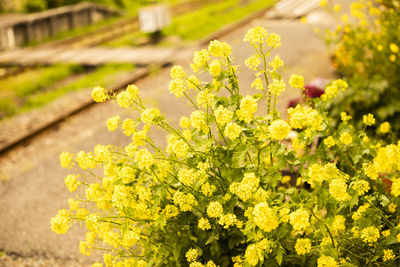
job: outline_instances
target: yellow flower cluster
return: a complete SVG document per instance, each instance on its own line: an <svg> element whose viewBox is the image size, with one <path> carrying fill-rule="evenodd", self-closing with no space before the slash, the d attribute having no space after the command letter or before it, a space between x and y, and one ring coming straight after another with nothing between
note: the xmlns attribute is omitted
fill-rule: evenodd
<svg viewBox="0 0 400 267"><path fill-rule="evenodd" d="M368 181L364 180L357 180L359 181L355 181L352 186L352 189L356 191L358 195L363 195L370 190L370 187Z"/></svg>
<svg viewBox="0 0 400 267"><path fill-rule="evenodd" d="M243 178L241 182L235 182L230 185L230 191L238 196L241 200L245 202L253 197L253 195L256 191L259 185L260 180L259 179L254 173L245 173Z"/></svg>
<svg viewBox="0 0 400 267"><path fill-rule="evenodd" d="M192 69L194 72L198 72L204 69L205 69L206 66L210 58L210 56L207 50L203 49L199 51L197 51L195 52L193 58L193 63L190 65Z"/></svg>
<svg viewBox="0 0 400 267"><path fill-rule="evenodd" d="M261 62L260 56L256 54L255 54L246 59L245 63L248 68L252 70L256 71Z"/></svg>
<svg viewBox="0 0 400 267"><path fill-rule="evenodd" d="M327 101L335 97L336 97L340 90L344 92L348 87L348 83L340 79L333 81L332 84L328 85L325 89L325 93L321 96L321 98L323 101Z"/></svg>
<svg viewBox="0 0 400 267"><path fill-rule="evenodd" d="M223 208L221 204L217 201L213 201L215 202L210 202L207 208L207 215L212 218L218 218L222 216L223 214Z"/></svg>
<svg viewBox="0 0 400 267"><path fill-rule="evenodd" d="M233 122L229 122L226 126L224 131L224 135L228 137L229 139L234 140L242 133L242 128L240 126Z"/></svg>
<svg viewBox="0 0 400 267"><path fill-rule="evenodd" d="M339 265L334 258L331 258L333 257L322 255L324 256L319 257L317 261L317 266L320 267L338 267Z"/></svg>
<svg viewBox="0 0 400 267"><path fill-rule="evenodd" d="M208 47L208 50L209 54L215 57L229 57L232 52L231 46L227 43L225 42L221 42L217 40L212 40L214 41L211 41Z"/></svg>
<svg viewBox="0 0 400 267"><path fill-rule="evenodd" d="M369 114L363 116L363 123L368 126L371 126L375 124L375 119L373 115L369 113Z"/></svg>
<svg viewBox="0 0 400 267"><path fill-rule="evenodd" d="M351 196L347 193L347 189L348 187L346 182L345 179L341 178L336 178L338 179L332 179L330 183L329 184L329 192L331 196L335 199L340 202L347 201L351 199Z"/></svg>
<svg viewBox="0 0 400 267"><path fill-rule="evenodd" d="M268 86L268 91L273 95L279 96L281 92L282 92L286 89L286 85L284 81L283 80L273 79L272 84L271 82Z"/></svg>
<svg viewBox="0 0 400 267"><path fill-rule="evenodd" d="M240 109L236 112L240 120L247 122L245 123L249 123L253 120L254 116L254 113L256 113L258 108L258 105L256 99L249 95L247 95L241 100L240 105Z"/></svg>
<svg viewBox="0 0 400 267"><path fill-rule="evenodd" d="M373 226L368 226L370 227L365 228L362 230L361 231L360 237L363 242L368 243L373 243L377 242L380 236L380 234L379 229Z"/></svg>
<svg viewBox="0 0 400 267"><path fill-rule="evenodd" d="M277 215L275 211L267 205L269 204L265 202L261 202L256 205L255 206L252 213L254 217L254 221L257 226L261 229L266 232L269 232L277 228L279 224Z"/></svg>
<svg viewBox="0 0 400 267"><path fill-rule="evenodd" d="M178 205L182 212L183 211L192 211L194 206L197 206L198 203L194 196L190 193L185 195L185 194L179 191L178 191L174 193L173 200L174 204Z"/></svg>
<svg viewBox="0 0 400 267"><path fill-rule="evenodd" d="M264 42L268 36L268 32L265 28L260 26L256 26L247 31L247 32L245 35L244 41L247 42L249 42L254 45L258 45Z"/></svg>
<svg viewBox="0 0 400 267"><path fill-rule="evenodd" d="M298 105L294 108L290 107L287 111L289 115L289 122L290 126L294 129L302 129L308 127L309 127L314 131L318 131L322 130L322 117L318 112L317 110L313 109L310 107L305 107L301 105Z"/></svg>
<svg viewBox="0 0 400 267"><path fill-rule="evenodd" d="M286 138L291 130L289 125L283 120L276 120L271 123L272 124L268 127L268 131L271 138L275 140L282 140Z"/></svg>
<svg viewBox="0 0 400 267"><path fill-rule="evenodd" d="M249 245L246 249L245 254L245 258L246 262L252 266L256 266L258 263L264 259L264 255L269 253L272 251L271 247L271 243L268 239L264 239L256 243Z"/></svg>
<svg viewBox="0 0 400 267"><path fill-rule="evenodd" d="M294 74L290 77L289 83L292 87L300 89L303 89L304 87L304 77L302 75Z"/></svg>
<svg viewBox="0 0 400 267"><path fill-rule="evenodd" d="M299 209L295 211L291 213L290 212L289 219L290 223L296 231L303 231L310 226L310 223L309 219L310 217L310 213L307 211L303 209Z"/></svg>
<svg viewBox="0 0 400 267"><path fill-rule="evenodd" d="M298 255L305 255L311 252L311 240L307 238L299 238L296 240L295 249Z"/></svg>
<svg viewBox="0 0 400 267"><path fill-rule="evenodd" d="M232 118L233 114L233 112L221 105L219 105L217 109L214 112L215 118L217 123L221 125L224 125L230 122Z"/></svg>
<svg viewBox="0 0 400 267"><path fill-rule="evenodd" d="M97 86L99 87L95 87L92 91L92 97L95 102L102 102L106 101L109 97L106 91L103 87Z"/></svg>

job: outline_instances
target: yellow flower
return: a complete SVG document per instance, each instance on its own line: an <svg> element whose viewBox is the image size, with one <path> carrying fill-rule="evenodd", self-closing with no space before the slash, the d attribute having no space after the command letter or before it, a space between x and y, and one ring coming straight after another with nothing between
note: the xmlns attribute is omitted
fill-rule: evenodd
<svg viewBox="0 0 400 267"><path fill-rule="evenodd" d="M249 123L253 120L254 114L255 113L257 112L258 106L256 99L249 95L247 95L241 100L240 104L240 108L241 109L237 110L237 114L240 120L247 122L245 123Z"/></svg>
<svg viewBox="0 0 400 267"><path fill-rule="evenodd" d="M224 125L230 122L233 115L233 112L221 105L214 111L215 118L217 123L221 125Z"/></svg>
<svg viewBox="0 0 400 267"><path fill-rule="evenodd" d="M394 178L396 179L392 179L392 181L391 194L396 197L400 195L400 178Z"/></svg>
<svg viewBox="0 0 400 267"><path fill-rule="evenodd" d="M263 43L266 38L267 38L268 34L267 30L263 27L261 26L257 26L248 30L246 34L245 35L244 41L247 42L249 42L255 45L257 45Z"/></svg>
<svg viewBox="0 0 400 267"><path fill-rule="evenodd" d="M208 51L210 54L211 55L215 57L227 57L231 54L232 50L230 45L229 44L225 42L221 42L217 40L214 40L210 42L208 47Z"/></svg>
<svg viewBox="0 0 400 267"><path fill-rule="evenodd" d="M210 92L206 89L201 91L197 94L197 99L196 99L199 106L204 107L204 108L211 107L214 102L214 98L215 96L214 94Z"/></svg>
<svg viewBox="0 0 400 267"><path fill-rule="evenodd" d="M290 127L285 121L281 120L274 120L268 128L269 134L272 139L277 140L282 140L286 138L291 130Z"/></svg>
<svg viewBox="0 0 400 267"><path fill-rule="evenodd" d="M193 206L196 206L198 203L194 196L190 193L186 195L183 193L179 191L178 191L174 193L173 200L174 204L179 206L182 212L183 211L191 211L193 210Z"/></svg>
<svg viewBox="0 0 400 267"><path fill-rule="evenodd" d="M326 6L328 2L328 0L320 0L319 5L322 7Z"/></svg>
<svg viewBox="0 0 400 267"><path fill-rule="evenodd" d="M368 243L375 243L379 239L380 235L379 229L373 226L369 226L371 227L364 228L361 232L360 238L361 238L363 242Z"/></svg>
<svg viewBox="0 0 400 267"><path fill-rule="evenodd" d="M68 175L67 175L65 179L65 184L70 192L72 192L76 190L77 188L81 183L81 182L77 180L77 176L75 175L70 175L72 174Z"/></svg>
<svg viewBox="0 0 400 267"><path fill-rule="evenodd" d="M307 238L299 238L296 240L295 249L298 255L305 255L311 252L311 240Z"/></svg>
<svg viewBox="0 0 400 267"><path fill-rule="evenodd" d="M347 132L345 132L341 134L339 138L340 142L341 142L346 145L350 145L351 144L353 140L351 135Z"/></svg>
<svg viewBox="0 0 400 267"><path fill-rule="evenodd" d="M273 60L268 63L273 69L274 70L276 71L278 68L282 67L284 63L283 62L279 56L278 55L274 57Z"/></svg>
<svg viewBox="0 0 400 267"><path fill-rule="evenodd" d="M384 251L383 262L390 261L394 259L395 259L396 256L394 255L393 250L389 249L385 249Z"/></svg>
<svg viewBox="0 0 400 267"><path fill-rule="evenodd" d="M291 213L290 212L289 219L290 223L293 226L294 230L301 231L305 230L306 228L310 226L309 218L310 216L309 212L303 209L299 209L295 211Z"/></svg>
<svg viewBox="0 0 400 267"><path fill-rule="evenodd" d="M183 70L182 66L176 65L171 68L170 75L172 79L183 79L186 75L184 69Z"/></svg>
<svg viewBox="0 0 400 267"><path fill-rule="evenodd" d="M197 249L194 249L192 248L188 250L185 255L187 259L188 262L192 262L196 261L197 257L198 259L199 254Z"/></svg>
<svg viewBox="0 0 400 267"><path fill-rule="evenodd" d="M347 192L347 185L345 180L341 178L337 178L339 179L333 179L329 184L329 192L332 197L338 201L347 201L351 199L351 197Z"/></svg>
<svg viewBox="0 0 400 267"><path fill-rule="evenodd" d="M226 125L224 132L224 135L228 137L229 139L234 140L238 137L239 137L242 131L242 128L238 125L236 123L230 122Z"/></svg>
<svg viewBox="0 0 400 267"><path fill-rule="evenodd" d="M389 60L392 62L395 62L397 58L396 55L393 54L389 56Z"/></svg>
<svg viewBox="0 0 400 267"><path fill-rule="evenodd" d="M73 157L74 155L71 153L67 152L63 152L59 155L59 159L61 167L66 168L70 167L71 165L71 161L72 163Z"/></svg>
<svg viewBox="0 0 400 267"><path fill-rule="evenodd" d="M245 62L246 66L250 69L256 71L258 67L261 62L260 56L256 54L254 55L253 55L246 59Z"/></svg>
<svg viewBox="0 0 400 267"><path fill-rule="evenodd" d="M151 166L155 163L155 161L151 153L145 148L135 152L135 157L134 159L140 169L144 169L149 170Z"/></svg>
<svg viewBox="0 0 400 267"><path fill-rule="evenodd" d="M395 54L399 52L399 47L394 43L390 43L389 47L391 51L391 52Z"/></svg>
<svg viewBox="0 0 400 267"><path fill-rule="evenodd" d="M277 48L281 46L281 36L275 33L272 33L267 37L266 42L267 46L268 46L272 48Z"/></svg>
<svg viewBox="0 0 400 267"><path fill-rule="evenodd" d="M380 133L385 134L389 132L391 127L390 123L389 122L386 122L382 123L379 127L379 129L378 129Z"/></svg>
<svg viewBox="0 0 400 267"><path fill-rule="evenodd" d="M117 116L112 117L107 120L106 124L108 131L115 131L118 127L121 120L120 119L119 115L115 115Z"/></svg>
<svg viewBox="0 0 400 267"><path fill-rule="evenodd" d="M322 255L324 256L319 257L317 261L317 266L320 267L335 267L339 266L335 259L329 256L328 256Z"/></svg>
<svg viewBox="0 0 400 267"><path fill-rule="evenodd" d="M281 94L280 93L286 89L286 85L284 81L282 80L273 79L272 84L271 82L268 86L268 91L272 94L277 96Z"/></svg>
<svg viewBox="0 0 400 267"><path fill-rule="evenodd" d="M204 218L200 218L199 222L198 223L198 228L202 230L207 230L211 229L211 226L208 219Z"/></svg>
<svg viewBox="0 0 400 267"><path fill-rule="evenodd" d="M226 229L227 229L231 226L234 226L238 221L236 215L231 213L227 213L229 214L225 214L221 215L219 220L218 223Z"/></svg>
<svg viewBox="0 0 400 267"><path fill-rule="evenodd" d="M70 216L67 210L65 209L61 209L63 210L59 210L57 215L51 219L51 230L58 234L64 234L69 230L70 226Z"/></svg>
<svg viewBox="0 0 400 267"><path fill-rule="evenodd" d="M363 123L368 126L371 126L375 124L375 119L373 115L369 113L369 114L363 116Z"/></svg>
<svg viewBox="0 0 400 267"><path fill-rule="evenodd" d="M206 116L204 112L197 110L193 112L192 113L190 117L190 122L192 127L197 129L201 129L206 123Z"/></svg>
<svg viewBox="0 0 400 267"><path fill-rule="evenodd" d="M334 6L334 10L335 12L339 12L342 8L343 7L339 4L335 4Z"/></svg>
<svg viewBox="0 0 400 267"><path fill-rule="evenodd" d="M210 57L208 51L204 49L195 52L193 58L193 62L191 65L191 67L194 72L198 72L202 70L206 67L208 60L209 62Z"/></svg>
<svg viewBox="0 0 400 267"><path fill-rule="evenodd" d="M254 221L257 226L261 229L266 232L269 232L277 228L279 224L277 215L274 210L270 208L266 202L261 202L256 205L252 213L254 217Z"/></svg>
<svg viewBox="0 0 400 267"><path fill-rule="evenodd" d="M207 208L207 215L212 218L219 218L223 213L223 208L221 204L217 201L213 201L215 202L210 202Z"/></svg>
<svg viewBox="0 0 400 267"><path fill-rule="evenodd" d="M357 193L359 195L363 195L367 192L369 191L370 187L368 181L364 180L359 180L355 182L354 183L352 187Z"/></svg>
<svg viewBox="0 0 400 267"><path fill-rule="evenodd" d="M179 121L180 128L181 127L185 129L190 127L190 121L188 117L184 116L183 115L180 119L180 123Z"/></svg>
<svg viewBox="0 0 400 267"><path fill-rule="evenodd" d="M341 119L346 125L347 121L348 121L353 118L345 112L341 112Z"/></svg>
<svg viewBox="0 0 400 267"><path fill-rule="evenodd" d="M181 97L183 96L186 89L184 84L183 80L179 79L174 79L170 81L169 85L169 89L170 93L174 94L177 97Z"/></svg>
<svg viewBox="0 0 400 267"><path fill-rule="evenodd" d="M301 89L304 87L304 77L301 75L293 74L290 78L289 83L292 87L296 88Z"/></svg>
<svg viewBox="0 0 400 267"><path fill-rule="evenodd" d="M324 144L329 148L335 145L336 144L335 140L332 136L328 136L328 137L324 139Z"/></svg>
<svg viewBox="0 0 400 267"><path fill-rule="evenodd" d="M209 73L214 77L218 77L221 72L221 63L220 61L216 59L217 60L213 60L209 65Z"/></svg>
<svg viewBox="0 0 400 267"><path fill-rule="evenodd" d="M103 87L98 86L98 87L93 88L92 93L92 97L95 102L103 102L109 98L109 97L106 91Z"/></svg>
<svg viewBox="0 0 400 267"><path fill-rule="evenodd" d="M332 224L331 228L334 235L338 235L340 233L345 232L345 217L344 217L341 215L336 215Z"/></svg>
<svg viewBox="0 0 400 267"><path fill-rule="evenodd" d="M395 203L390 203L388 206L388 211L391 213L395 213L397 206Z"/></svg>

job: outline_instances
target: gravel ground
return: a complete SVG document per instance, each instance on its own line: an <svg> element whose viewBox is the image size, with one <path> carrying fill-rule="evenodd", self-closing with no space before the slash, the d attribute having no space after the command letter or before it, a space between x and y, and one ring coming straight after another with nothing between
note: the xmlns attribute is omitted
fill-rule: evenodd
<svg viewBox="0 0 400 267"><path fill-rule="evenodd" d="M94 106L66 120L53 129L45 131L33 140L16 148L0 159L0 177L5 181L0 184L0 248L6 252L6 256L0 257L0 266L87 266L99 256L95 255L88 258L79 254L78 245L84 234L84 229L75 224L67 235L60 236L51 232L49 222L59 209L67 207L67 199L72 196L64 186L63 180L68 171L58 166L58 154L63 151L76 152L80 150L92 150L96 144L126 145L129 141L121 132L111 133L107 132L105 122L108 117L119 114L123 117L130 116L112 103L103 103ZM262 18L236 30L220 39L228 42L232 45L237 64L241 64L240 84L243 93L251 93L250 84L254 77L243 65L244 60L253 53L250 47L242 42L244 34L253 25L263 25L271 32L276 32L282 35L282 47L277 50L284 62L283 76L287 78L294 71L305 76L307 82L316 77L331 78L332 73L325 45L313 32L312 27L296 20L284 21L286 20L272 21ZM168 93L169 69L164 69L136 83L147 104L155 105L176 123L180 116L188 111L189 107ZM281 96L278 108L283 115L288 101L298 96L300 92L288 90ZM177 61L187 69L193 51L187 50L177 56Z"/></svg>

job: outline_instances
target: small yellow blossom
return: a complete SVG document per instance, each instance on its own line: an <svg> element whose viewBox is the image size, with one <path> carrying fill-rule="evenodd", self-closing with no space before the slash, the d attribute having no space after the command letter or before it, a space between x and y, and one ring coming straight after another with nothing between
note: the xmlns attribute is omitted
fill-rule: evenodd
<svg viewBox="0 0 400 267"><path fill-rule="evenodd" d="M183 115L180 119L179 123L180 127L184 128L185 129L190 127L190 121L188 117L184 116Z"/></svg>
<svg viewBox="0 0 400 267"><path fill-rule="evenodd" d="M112 117L107 120L106 124L108 131L114 131L118 128L119 124L121 121L119 115L115 115L117 116Z"/></svg>
<svg viewBox="0 0 400 267"><path fill-rule="evenodd" d="M283 120L274 120L268 128L269 134L272 139L277 140L282 140L286 138L291 130L289 125Z"/></svg>
<svg viewBox="0 0 400 267"><path fill-rule="evenodd" d="M375 119L373 115L369 113L369 114L363 116L363 123L368 126L371 126L375 124Z"/></svg>
<svg viewBox="0 0 400 267"><path fill-rule="evenodd" d="M186 257L188 262L192 262L196 261L199 255L199 253L197 249L194 249L192 248L188 250L185 255Z"/></svg>
<svg viewBox="0 0 400 267"><path fill-rule="evenodd" d="M277 96L281 95L279 94L286 89L286 85L284 81L282 80L273 79L272 84L271 82L268 86L268 91L272 94Z"/></svg>
<svg viewBox="0 0 400 267"><path fill-rule="evenodd" d="M202 230L207 230L211 229L211 226L209 220L205 218L200 218L199 222L198 223L198 228Z"/></svg>
<svg viewBox="0 0 400 267"><path fill-rule="evenodd" d="M381 124L378 129L380 133L385 134L389 132L391 127L390 123L389 122L385 122Z"/></svg>
<svg viewBox="0 0 400 267"><path fill-rule="evenodd" d="M74 155L71 153L67 152L63 152L59 155L59 159L61 167L65 168L69 168L71 165Z"/></svg>
<svg viewBox="0 0 400 267"><path fill-rule="evenodd" d="M207 215L212 218L219 218L223 213L223 208L221 204L217 201L213 201L215 202L210 202L207 208Z"/></svg>
<svg viewBox="0 0 400 267"><path fill-rule="evenodd" d="M394 255L393 250L389 249L385 249L384 251L383 262L390 261L394 259L395 259L396 256Z"/></svg>
<svg viewBox="0 0 400 267"><path fill-rule="evenodd" d="M300 89L303 89L304 85L304 77L302 75L294 74L290 77L289 83L292 87Z"/></svg>
<svg viewBox="0 0 400 267"><path fill-rule="evenodd" d="M329 256L328 256L322 255L324 256L319 257L317 261L317 266L320 267L335 267L339 266L335 259Z"/></svg>
<svg viewBox="0 0 400 267"><path fill-rule="evenodd" d="M341 134L339 138L340 142L346 145L350 145L351 144L353 140L351 134L349 132L345 132Z"/></svg>
<svg viewBox="0 0 400 267"><path fill-rule="evenodd" d="M305 255L311 252L311 240L307 238L299 238L296 240L295 249L298 255Z"/></svg>
<svg viewBox="0 0 400 267"><path fill-rule="evenodd" d="M261 202L256 205L252 213L254 217L254 221L257 226L261 229L266 232L269 232L277 228L279 224L277 215L274 210L270 208L266 202Z"/></svg>
<svg viewBox="0 0 400 267"><path fill-rule="evenodd" d="M375 243L379 239L380 235L379 229L373 226L369 226L369 227L363 229L360 236L361 240L366 243Z"/></svg>
<svg viewBox="0 0 400 267"><path fill-rule="evenodd" d="M335 140L332 136L328 136L328 137L324 139L324 144L329 148L335 145L336 144Z"/></svg>
<svg viewBox="0 0 400 267"><path fill-rule="evenodd" d="M186 75L184 70L181 65L176 65L171 68L170 75L172 79L183 79Z"/></svg>
<svg viewBox="0 0 400 267"><path fill-rule="evenodd" d="M238 125L236 123L230 122L226 125L224 132L224 135L228 137L229 139L234 140L241 134L242 130L242 128Z"/></svg>
<svg viewBox="0 0 400 267"><path fill-rule="evenodd" d="M290 223L293 226L294 230L301 231L305 230L306 228L310 226L309 218L310 216L309 212L303 209L299 209L295 211L291 213L290 213L289 217Z"/></svg>
<svg viewBox="0 0 400 267"><path fill-rule="evenodd" d="M215 57L227 57L231 54L232 50L230 45L229 44L225 42L221 42L217 40L214 40L209 43L208 50L209 54Z"/></svg>
<svg viewBox="0 0 400 267"><path fill-rule="evenodd" d="M103 87L98 86L98 87L93 88L92 93L92 97L95 102L102 102L106 101L109 97L106 91Z"/></svg>

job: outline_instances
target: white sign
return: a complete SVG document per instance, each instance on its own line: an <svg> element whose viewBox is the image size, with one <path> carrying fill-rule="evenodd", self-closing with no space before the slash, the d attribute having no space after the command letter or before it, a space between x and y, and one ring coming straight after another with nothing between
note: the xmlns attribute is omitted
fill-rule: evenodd
<svg viewBox="0 0 400 267"><path fill-rule="evenodd" d="M169 9L167 6L163 5L155 5L157 6L152 6L144 8L139 9L139 18L140 30L143 32L149 33L158 31L162 29L170 24L171 20Z"/></svg>

